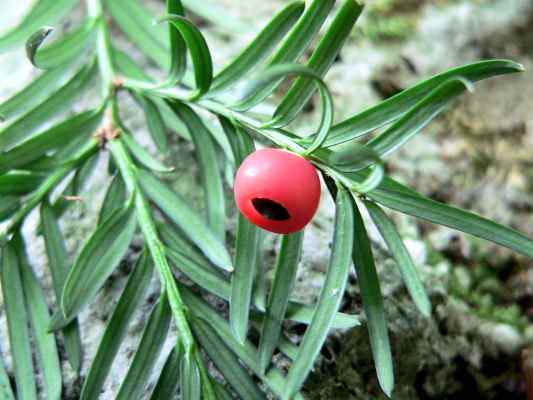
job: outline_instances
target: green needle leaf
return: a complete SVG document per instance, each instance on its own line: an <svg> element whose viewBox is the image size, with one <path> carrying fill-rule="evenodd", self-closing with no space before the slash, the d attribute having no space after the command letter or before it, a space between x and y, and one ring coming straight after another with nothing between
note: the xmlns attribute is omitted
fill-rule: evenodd
<svg viewBox="0 0 533 400"><path fill-rule="evenodd" d="M213 66L210 52L206 42L203 36L196 26L182 16L178 15L168 15L159 20L159 22L168 22L176 28L188 48L194 68L194 73L197 90L191 96L191 100L197 99L209 90L213 77Z"/></svg>
<svg viewBox="0 0 533 400"><path fill-rule="evenodd" d="M195 354L198 365L200 369L201 382L202 386L202 394L201 392L202 399L211 400L218 400L215 390L214 385L213 378L209 375L204 363L203 359L197 351Z"/></svg>
<svg viewBox="0 0 533 400"><path fill-rule="evenodd" d="M260 391L247 371L240 363L236 356L225 344L211 327L205 322L197 317L192 320L192 326L198 340L202 347L216 366L218 370L222 372L226 380L233 388L242 399L259 400L267 399L265 394Z"/></svg>
<svg viewBox="0 0 533 400"><path fill-rule="evenodd" d="M235 269L234 273L231 277L231 293L229 298L230 304L230 322L231 328L238 341L242 343L246 340L250 310L250 306L252 301L253 285L257 268L261 235L259 228L248 222L244 216L239 213L238 218L235 249ZM246 156L254 150L254 144L250 137L240 129L236 129L229 120L222 118L220 122L229 141L233 153L233 157L236 162L236 166L240 165Z"/></svg>
<svg viewBox="0 0 533 400"><path fill-rule="evenodd" d="M362 194L370 192L376 188L381 183L385 176L385 168L383 163L378 163L371 166L365 170L366 176L360 180L359 179L353 180L343 175L341 175L342 179L342 183L348 187L351 192L355 193Z"/></svg>
<svg viewBox="0 0 533 400"><path fill-rule="evenodd" d="M201 400L202 392L202 385L199 367L194 359L187 359L187 357L182 357L180 361L180 374L179 376L180 380L181 396L183 400Z"/></svg>
<svg viewBox="0 0 533 400"><path fill-rule="evenodd" d="M204 124L205 124L216 143L219 146L223 153L224 161L226 166L229 165L233 170L234 166L234 157L232 148L230 142L224 129L221 129L220 126L214 123L207 119L203 119ZM233 177L234 171L232 171L232 179Z"/></svg>
<svg viewBox="0 0 533 400"><path fill-rule="evenodd" d="M237 168L247 156L249 154L254 150L254 143L251 137L241 128L235 125L227 118L219 116L219 122L225 134L231 149L234 164Z"/></svg>
<svg viewBox="0 0 533 400"><path fill-rule="evenodd" d="M59 218L76 202L68 199L68 196L77 196L81 194L87 181L88 181L96 166L99 158L99 153L97 153L92 156L87 158L76 170L75 174L53 204L52 208L56 218ZM39 225L37 229L38 234L42 234L42 225ZM60 164L52 157L52 166ZM57 298L60 299L60 292ZM71 147L68 144L66 148ZM63 152L64 148L59 152ZM38 164L39 160L36 161Z"/></svg>
<svg viewBox="0 0 533 400"><path fill-rule="evenodd" d="M130 95L139 103L144 112L149 131L155 144L161 152L168 152L168 146L166 136L166 128L170 129L182 137L187 140L191 140L190 136L182 122L177 117L168 104L162 99L157 97L153 98L142 96L133 91L129 91ZM128 77L137 80L143 80L153 82L147 74L125 53L117 49L113 49L113 58L118 70Z"/></svg>
<svg viewBox="0 0 533 400"><path fill-rule="evenodd" d="M260 233L258 228L250 223L243 215L239 214L236 241L235 270L231 278L230 317L230 323L234 334L241 343L246 339L254 278L257 269Z"/></svg>
<svg viewBox="0 0 533 400"><path fill-rule="evenodd" d="M400 192L409 194L423 196L414 190L396 181L390 177L385 176L376 190L382 191L381 190L389 192L390 191ZM350 178L357 180L364 176L367 170L363 171L358 171L354 173L347 173L344 175Z"/></svg>
<svg viewBox="0 0 533 400"><path fill-rule="evenodd" d="M363 9L363 5L354 0L345 0L318 44L307 64L307 67L312 70L320 77L324 77L338 55ZM315 91L315 86L311 80L305 77L299 77L292 85L275 111L274 117L279 116L283 116L284 124L295 119L296 117L311 97Z"/></svg>
<svg viewBox="0 0 533 400"><path fill-rule="evenodd" d="M353 244L353 259L363 302L363 306L367 319L367 324L375 366L379 383L382 389L388 397L390 397L394 386L394 379L392 358L383 303L378 276L376 270L370 244L365 227L364 222L359 212L355 201L352 201L355 215L355 234Z"/></svg>
<svg viewBox="0 0 533 400"><path fill-rule="evenodd" d="M4 52L24 43L28 37L43 25L51 25L61 20L78 2L78 0L38 0L17 26L0 37L0 52Z"/></svg>
<svg viewBox="0 0 533 400"><path fill-rule="evenodd" d="M298 352L298 347L289 340L286 335L282 332L280 336L277 344L277 348L291 360L295 359ZM251 319L253 328L258 332L256 333L261 334L261 330L266 316L260 317L259 315L255 315Z"/></svg>
<svg viewBox="0 0 533 400"><path fill-rule="evenodd" d="M314 154L322 161L339 171L344 172L355 172L374 164L381 164L383 162L378 154L369 146L354 142L349 142L340 146L336 147L334 151L329 149L321 149Z"/></svg>
<svg viewBox="0 0 533 400"><path fill-rule="evenodd" d="M290 302L286 312L286 319L306 324L310 324L318 306L312 305L307 305L295 302ZM360 325L358 316L337 312L331 327L333 329L349 329Z"/></svg>
<svg viewBox="0 0 533 400"><path fill-rule="evenodd" d="M379 206L374 203L369 201L365 201L365 205L372 219L378 228L398 266L403 279L412 299L420 311L425 316L431 315L431 305L412 259L392 221Z"/></svg>
<svg viewBox="0 0 533 400"><path fill-rule="evenodd" d="M57 217L52 208L47 202L43 202L41 209L41 213L42 229L48 261L48 265L51 275L56 300L56 304L60 304L62 289L68 273L68 255L65 244L64 238L58 224ZM68 359L74 371L79 372L81 368L82 358L82 348L78 322L74 320L62 330L64 340L64 344Z"/></svg>
<svg viewBox="0 0 533 400"><path fill-rule="evenodd" d="M284 335L282 335L278 344L278 346L279 350L285 354L289 359L293 360L296 358L298 351L298 347L294 344ZM334 328L333 324L331 328Z"/></svg>
<svg viewBox="0 0 533 400"><path fill-rule="evenodd" d="M200 286L214 294L224 299L229 299L230 289L229 283L222 274L206 266L203 262L198 262L181 253L180 249L174 250L171 248L167 248L167 255L175 267ZM165 236L161 236L166 240Z"/></svg>
<svg viewBox="0 0 533 400"><path fill-rule="evenodd" d="M0 195L24 195L36 189L43 180L43 176L36 173L25 171L14 171L0 176Z"/></svg>
<svg viewBox="0 0 533 400"><path fill-rule="evenodd" d="M223 275L212 268L210 268L201 260L183 252L182 248L176 248L169 244L172 247L167 247L167 255L175 267L179 270L195 283L204 289L216 295L225 300L229 300L231 295L231 285ZM289 302L286 313L286 319L305 324L309 324L313 317L316 306L303 304L295 302ZM337 329L349 329L359 325L358 317L338 312L335 316L333 323L332 328ZM160 232L164 241L170 243L172 239L169 240L168 232L160 227ZM259 309L255 303L254 306Z"/></svg>
<svg viewBox="0 0 533 400"><path fill-rule="evenodd" d="M160 98L154 98L150 100L152 100L156 106L160 114L163 123L165 127L177 134L184 139L190 141L191 137L184 123L180 120L172 109L167 103L167 102ZM147 116L147 123L150 128L150 120ZM168 151L168 147L166 147L164 152ZM148 112L149 108L146 109ZM151 134L154 136L154 133Z"/></svg>
<svg viewBox="0 0 533 400"><path fill-rule="evenodd" d="M13 239L19 259L21 277L23 292L23 296L26 301L28 315L31 323L33 336L34 345L37 351L39 364L43 375L44 389L44 394L47 399L61 399L62 381L60 363L55 340L54 334L46 332L50 321L50 316L48 312L48 306L45 300L44 294L34 273L32 268L29 264L25 249L25 245L21 236L17 233Z"/></svg>
<svg viewBox="0 0 533 400"><path fill-rule="evenodd" d="M4 364L2 360L0 358L0 398L4 399L5 400L15 400L15 398L11 388L11 384L10 383L9 378L5 370Z"/></svg>
<svg viewBox="0 0 533 400"><path fill-rule="evenodd" d="M86 306L90 303L101 286L113 271L125 254L131 242L137 223L135 214L131 205L115 212L98 227L81 251L67 277L62 294L61 307L66 321L68 321L74 317Z"/></svg>
<svg viewBox="0 0 533 400"><path fill-rule="evenodd" d="M333 245L325 282L321 290L316 311L311 322L306 331L299 348L298 353L289 371L283 394L283 399L290 399L299 391L314 363L326 339L335 314L341 304L351 264L352 247L354 240L354 216L349 193L341 187L337 191L336 204L336 212Z"/></svg>
<svg viewBox="0 0 533 400"><path fill-rule="evenodd" d="M296 64L284 64L277 65L261 73L256 79L252 81L247 91L242 100L231 107L238 111L244 111L250 108L252 104L247 99L251 96L247 93L259 92L272 82L278 80L278 78L293 75L303 76L311 79L315 82L320 94L321 108L321 120L314 140L306 150L304 154L310 154L319 148L325 141L333 122L334 111L333 100L330 91L319 75L309 68ZM274 126L279 127L286 125L291 121L288 114L281 111L276 110L271 121L265 124L266 127Z"/></svg>
<svg viewBox="0 0 533 400"><path fill-rule="evenodd" d="M291 63L295 62L305 51L307 47L313 39L326 19L336 0L312 0L307 4L304 14L300 17L278 49L267 64L267 68L280 64ZM260 103L273 92L283 79L281 75L276 79L272 80L258 90L248 93L243 102L250 108Z"/></svg>
<svg viewBox="0 0 533 400"><path fill-rule="evenodd" d="M274 367L269 370L267 374L263 374L259 367L257 360L257 348L245 339L244 343L240 343L233 334L229 325L220 314L220 312L215 310L203 300L196 296L191 290L180 284L180 292L182 293L184 301L190 310L193 310L194 315L206 321L237 357L250 369L278 396L282 393L285 383L285 379L279 370ZM302 396L299 394L293 399L298 400L303 400Z"/></svg>
<svg viewBox="0 0 533 400"><path fill-rule="evenodd" d="M20 224L21 224L26 217L43 199L53 189L67 176L69 172L92 155L93 155L96 149L96 141L90 140L86 142L83 148L77 150L70 160L64 164L59 166L46 177L38 188L27 197L23 205L12 217L7 226L3 227L3 232L10 232ZM0 231L0 236L3 234Z"/></svg>
<svg viewBox="0 0 533 400"><path fill-rule="evenodd" d="M0 279L6 316L10 347L13 361L13 369L17 390L17 398L21 400L30 400L37 399L35 376L32 361L32 352L29 333L28 322L28 315L26 309L22 282L21 277L21 268L13 242L11 241L1 248L1 257Z"/></svg>
<svg viewBox="0 0 533 400"><path fill-rule="evenodd" d="M162 239L168 247L181 255L185 256L189 259L193 260L196 264L203 265L210 265L210 270L218 272L216 267L211 264L208 259L195 248L193 244L186 239L184 234L178 230L175 226L167 224L163 222L157 222L157 229Z"/></svg>
<svg viewBox="0 0 533 400"><path fill-rule="evenodd" d="M194 349L194 340L188 323L186 317L186 311L183 303L173 275L165 255L165 249L158 235L152 212L141 188L138 181L138 175L139 171L134 165L123 143L119 140L112 140L109 144L113 157L129 191L131 199L135 206L136 215L145 241L150 253L152 259L161 276L163 287L168 293L168 300L186 353L188 357Z"/></svg>
<svg viewBox="0 0 533 400"><path fill-rule="evenodd" d="M68 145L81 137L86 137L94 131L102 119L102 112L99 110L89 110L73 116L58 124L53 126L46 130L35 135L29 139L19 144L5 152L1 153L0 164L0 174L4 173L12 169L22 167L36 160L45 155L51 150L57 149ZM60 160L64 162L68 160Z"/></svg>
<svg viewBox="0 0 533 400"><path fill-rule="evenodd" d="M216 394L220 400L234 400L234 397L228 392L226 388L219 383L220 382L215 381L214 389Z"/></svg>
<svg viewBox="0 0 533 400"><path fill-rule="evenodd" d="M397 120L401 117L430 92L443 83L455 77L460 77L473 82L499 75L524 71L524 66L508 60L487 60L451 69L419 83L384 101L333 126L332 130L325 144L328 147L365 135L380 127ZM314 140L310 137L309 141Z"/></svg>
<svg viewBox="0 0 533 400"><path fill-rule="evenodd" d="M283 236L275 270L274 278L262 327L259 349L259 363L262 371L265 371L269 365L281 334L282 330L282 323L285 318L285 314L289 301L290 295L294 285L298 264L300 260L304 233L301 231L296 233Z"/></svg>
<svg viewBox="0 0 533 400"><path fill-rule="evenodd" d="M132 57L125 52L111 45L111 55L115 69L119 73L125 77L131 79L139 81L147 81L154 84L154 81L147 73L144 69L139 66L137 62L132 59ZM133 91L127 91L136 101L142 97L137 92Z"/></svg>
<svg viewBox="0 0 533 400"><path fill-rule="evenodd" d="M169 146L167 138L167 126L162 114L162 107L168 107L166 103L161 99L151 99L145 96L141 96L131 92L130 93L142 108L144 113L148 130L153 141L159 151L163 153L167 153L169 149ZM165 108L167 112L174 116L174 114L170 108ZM170 127L175 126L175 121L168 125ZM181 122L178 123L182 126Z"/></svg>
<svg viewBox="0 0 533 400"><path fill-rule="evenodd" d="M432 120L442 112L448 106L450 102L456 98L466 90L473 91L473 84L463 78L457 77L445 82L433 90L389 128L380 135L369 141L367 145L375 151L382 157L391 153L404 144L420 131Z"/></svg>
<svg viewBox="0 0 533 400"><path fill-rule="evenodd" d="M0 222L5 220L9 218L19 209L21 204L19 197L13 196L3 196L2 201L0 204Z"/></svg>
<svg viewBox="0 0 533 400"><path fill-rule="evenodd" d="M262 258L262 248L261 244L265 241L265 232L260 231L259 243L260 243L258 251L259 253L256 270L256 274L254 278L254 282L252 292L252 302L260 311L265 312L266 308L267 300L267 294L268 290L267 285L267 269L266 264Z"/></svg>
<svg viewBox="0 0 533 400"><path fill-rule="evenodd" d="M67 33L60 39L47 45L42 44L52 32L53 28L47 27L42 28L35 33L26 43L26 49L27 55L31 63L36 67L42 69L49 69L58 67L75 59L79 62L80 58L92 47L94 37L93 33L96 19L89 19L78 27ZM36 40L32 40L34 36Z"/></svg>
<svg viewBox="0 0 533 400"><path fill-rule="evenodd" d="M184 104L178 102L174 102L170 104L176 114L186 125L194 144L199 165L202 181L204 188L208 224L219 239L223 242L225 241L225 196L223 188L221 173L218 167L217 158L217 150L210 131L195 112L191 108Z"/></svg>
<svg viewBox="0 0 533 400"><path fill-rule="evenodd" d="M116 400L123 400L138 399L143 397L144 388L148 382L153 368L158 359L169 330L172 313L168 301L166 294L162 293L159 302L154 306L144 330L140 343L133 359L132 363L116 397Z"/></svg>
<svg viewBox="0 0 533 400"><path fill-rule="evenodd" d="M217 74L214 78L210 92L221 91L230 87L240 80L255 67L260 64L285 36L288 31L296 22L304 10L304 2L300 0L291 2L284 8L269 22L240 54L234 58L232 62Z"/></svg>
<svg viewBox="0 0 533 400"><path fill-rule="evenodd" d="M101 142L89 132L84 135L79 135L65 146L61 147L53 154L53 158L55 158L55 163L52 163L52 168L56 168L59 166L67 164L73 164L75 167L82 166L83 169L86 161L97 153ZM98 117L95 117L95 124L98 126L96 122L100 122L103 115L103 109L99 108L100 113ZM85 176L88 176L88 173L84 173ZM88 123L87 126L92 127Z"/></svg>
<svg viewBox="0 0 533 400"><path fill-rule="evenodd" d="M66 107L72 103L87 87L95 72L94 63L90 63L77 72L67 83L53 93L45 100L17 118L0 130L0 150L5 150L19 143L33 134L54 116L64 112Z"/></svg>
<svg viewBox="0 0 533 400"><path fill-rule="evenodd" d="M181 229L184 233L214 264L223 269L229 271L233 270L231 259L224 245L209 228L204 221L178 194L174 192L152 175L139 169L138 174L139 181L145 193L161 210L174 223Z"/></svg>
<svg viewBox="0 0 533 400"><path fill-rule="evenodd" d="M126 192L126 188L123 180L121 176L117 173L112 179L107 191L101 207L98 222L99 225L103 223L106 219L116 211L122 207L126 201L127 197Z"/></svg>
<svg viewBox="0 0 533 400"><path fill-rule="evenodd" d="M165 400L172 399L177 393L179 385L179 381L180 361L183 356L183 350L179 341L168 356L150 399L153 400Z"/></svg>
<svg viewBox="0 0 533 400"><path fill-rule="evenodd" d="M533 257L533 240L521 233L511 228L506 227L470 212L432 200L405 187L397 182L390 180L389 187L381 186L368 194L369 198L387 207L425 220L470 234L503 246L529 257Z"/></svg>
<svg viewBox="0 0 533 400"><path fill-rule="evenodd" d="M168 31L169 29L170 54L171 58L170 69L166 82L169 85L174 85L180 81L186 71L187 61L186 54L187 46L179 30L175 29L173 25L169 24ZM166 0L166 12L170 15L178 15L184 17L184 10L180 0Z"/></svg>
<svg viewBox="0 0 533 400"><path fill-rule="evenodd" d="M53 32L54 28L52 27L43 27L38 30L30 36L26 43L25 47L27 56L31 63L36 67L34 58L36 53L38 49L48 36Z"/></svg>
<svg viewBox="0 0 533 400"><path fill-rule="evenodd" d="M27 112L39 104L66 83L70 79L71 75L72 66L62 66L52 69L44 71L34 79L24 88L0 104L0 113L6 120Z"/></svg>
<svg viewBox="0 0 533 400"><path fill-rule="evenodd" d="M48 155L44 155L33 161L28 163L21 167L25 171L42 174L43 176L48 173L49 173L59 166L62 163L58 163L58 160L56 156Z"/></svg>
<svg viewBox="0 0 533 400"><path fill-rule="evenodd" d="M135 312L141 303L145 292L148 287L153 275L153 266L145 250L139 258L129 278L117 304L114 309L98 347L96 354L93 359L88 373L85 379L80 399L83 400L96 399L101 392L103 385L112 365L114 359L124 338L125 338L128 330L128 326Z"/></svg>
<svg viewBox="0 0 533 400"><path fill-rule="evenodd" d="M155 18L150 12L136 0L105 0L105 7L109 12L113 18L113 20L124 33L140 50L157 64L161 68L167 69L170 64L169 54L170 48L167 39L167 33L162 25L154 25Z"/></svg>
<svg viewBox="0 0 533 400"><path fill-rule="evenodd" d="M122 124L120 126L122 131L121 138L124 142L135 159L136 160L145 167L156 172L166 173L170 172L174 169L172 167L168 167L155 158L146 150L139 144L135 140L129 130Z"/></svg>

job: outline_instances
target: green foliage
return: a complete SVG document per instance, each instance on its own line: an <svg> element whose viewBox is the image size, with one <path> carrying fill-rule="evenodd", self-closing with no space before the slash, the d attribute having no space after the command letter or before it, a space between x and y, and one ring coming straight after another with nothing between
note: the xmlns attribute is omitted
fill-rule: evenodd
<svg viewBox="0 0 533 400"><path fill-rule="evenodd" d="M298 263L301 255L303 240L303 231L283 236L276 266L274 279L268 301L265 317L262 324L261 339L259 347L259 359L261 367L263 371L267 369L279 339L282 332L282 322L285 317L290 295L295 281Z"/></svg>
<svg viewBox="0 0 533 400"><path fill-rule="evenodd" d="M392 40L401 40L407 38L414 30L417 24L418 15L422 6L423 0L376 0L371 3L368 8L365 23L361 28L367 37L376 42Z"/></svg>
<svg viewBox="0 0 533 400"><path fill-rule="evenodd" d="M394 384L394 378L391 351L387 329L382 294L369 240L362 217L355 203L354 202L355 220L355 234L353 244L353 260L358 278L364 309L366 314L371 346L379 382L384 392L390 397Z"/></svg>
<svg viewBox="0 0 533 400"><path fill-rule="evenodd" d="M61 393L61 374L58 354L54 334L48 331L48 326L50 322L50 317L48 311L48 306L45 300L43 292L28 260L25 251L25 245L19 236L14 239L19 259L22 282L22 287L33 335L34 345L37 351L39 366L43 374L44 392L45 397L50 398L59 398Z"/></svg>
<svg viewBox="0 0 533 400"><path fill-rule="evenodd" d="M334 125L334 99L323 80L364 8L356 0L342 0L305 65L301 62L333 9L335 0L293 1L287 4L227 66L214 69L211 53L200 29L186 17L190 11L213 22L220 29L240 33L247 25L225 14L215 2L169 0L160 24L140 2L129 0L86 0L87 15L82 23L64 36L44 44L52 29L43 25L57 23L78 1L39 0L18 26L0 38L0 51L25 43L29 60L43 72L24 88L0 105L0 115L5 119L0 130L0 218L1 284L7 319L15 387L12 391L3 365L0 361L0 395L6 398L36 399L36 369L42 372L44 396L53 400L61 397L62 375L54 336L61 331L68 359L75 371L81 371L82 351L77 315L88 306L129 249L136 232L142 237L145 249L139 257L108 323L84 381L81 398L96 399L104 383L136 309L141 305L153 274L161 281L160 298L151 313L117 397L127 399L144 395L172 321L177 327L177 341L149 394L154 399L168 399L179 390L183 399L267 398L270 394L285 399L302 399L301 389L331 329L350 329L359 325L359 317L339 312L351 263L355 265L378 379L385 394L393 394L394 374L382 296L367 232L358 207L366 207L397 263L407 289L423 315L430 315L431 306L413 263L392 221L379 205L483 238L533 258L533 241L522 234L464 210L430 200L386 176L383 158L405 144L477 80L524 70L521 65L507 60L487 60L445 71ZM335 200L336 213L331 256L323 288L316 304L302 304L290 300L302 249L303 232L282 237L272 288L266 288L260 258L261 231L239 215L234 250L226 243L227 215L223 171L230 175L254 148L254 139L307 157L318 168ZM159 152L166 155L171 131L192 142L197 157L205 203L200 209L187 203L164 179L171 168L141 146L120 117L119 91L126 91L143 109L150 136ZM99 153L110 152L110 183L94 230L70 265L60 222L70 202L52 195L61 186L61 196L81 196ZM27 260L20 228L32 210L39 209L41 221L37 231L44 238L55 297L53 316L49 315L40 285ZM110 19L141 52L168 73L161 83L151 77L110 40L108 23ZM298 116L317 89L321 100L320 123L316 133L304 138L284 128ZM85 94L98 75L102 94L97 107L66 117L74 99ZM296 77L271 116L258 115L253 108L267 99L289 77ZM301 343L297 347L284 333L284 321L290 320L308 325ZM480 284L471 300L487 315L497 316ZM229 319L201 297L207 292L229 306ZM276 349L292 362L287 373L282 372L272 360ZM223 376L226 387L207 372L207 357ZM243 97L227 96L241 80L248 82ZM205 111L217 117L222 129L203 117ZM382 127L387 127L369 142L359 140ZM172 274L177 270L187 277L192 289ZM250 331L259 339L259 347L250 341ZM33 366L32 342L39 362Z"/></svg>
<svg viewBox="0 0 533 400"><path fill-rule="evenodd" d="M309 326L306 331L296 356L287 377L287 384L284 390L283 399L291 399L302 385L313 366L313 363L326 339L334 317L334 312L339 308L345 288L349 272L353 244L357 239L354 235L355 228L354 223L354 209L352 205L350 195L343 187L339 187L336 197L336 212L332 250L325 282L320 293L317 309Z"/></svg>
<svg viewBox="0 0 533 400"><path fill-rule="evenodd" d="M152 400L160 399L162 400L171 398L177 393L179 385L179 373L180 361L182 358L182 349L179 341L168 356L151 396Z"/></svg>
<svg viewBox="0 0 533 400"><path fill-rule="evenodd" d="M450 294L455 297L469 304L479 318L490 321L511 325L522 331L528 326L527 317L523 315L518 304L512 302L509 296L509 292L498 277L501 272L496 267L480 264L469 268L462 266L456 266L451 274L450 285ZM500 305L508 303L505 306Z"/></svg>
<svg viewBox="0 0 533 400"><path fill-rule="evenodd" d="M9 342L12 356L14 360L13 371L14 376L17 383L17 397L21 399L29 399L36 398L36 388L35 377L32 362L32 351L30 341L30 335L28 325L28 311L26 307L21 276L21 264L16 251L16 243L11 242L3 247L2 252L2 267L0 277L2 285L2 291L8 325Z"/></svg>
<svg viewBox="0 0 533 400"><path fill-rule="evenodd" d="M92 399L98 396L122 341L127 332L128 326L136 309L140 304L142 299L142 295L146 290L151 280L153 271L153 267L145 251L139 259L133 271L111 316L101 340L97 351L83 385L80 399Z"/></svg>
<svg viewBox="0 0 533 400"><path fill-rule="evenodd" d="M150 315L134 358L127 373L116 397L118 399L125 400L137 398L141 397L144 390L145 383L150 376L152 370L157 360L169 330L171 319L171 310L166 296L162 295L159 302L154 307Z"/></svg>

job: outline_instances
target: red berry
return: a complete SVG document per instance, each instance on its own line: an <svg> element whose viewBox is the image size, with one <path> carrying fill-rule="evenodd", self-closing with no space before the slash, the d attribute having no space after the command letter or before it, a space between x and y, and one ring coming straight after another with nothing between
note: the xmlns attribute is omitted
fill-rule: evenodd
<svg viewBox="0 0 533 400"><path fill-rule="evenodd" d="M320 198L320 181L316 170L312 164L302 157L287 151L275 149L262 149L251 154L243 161L236 174L234 189L236 204L243 215L252 223L266 230L277 233L286 234L301 230L308 224L316 212Z"/></svg>

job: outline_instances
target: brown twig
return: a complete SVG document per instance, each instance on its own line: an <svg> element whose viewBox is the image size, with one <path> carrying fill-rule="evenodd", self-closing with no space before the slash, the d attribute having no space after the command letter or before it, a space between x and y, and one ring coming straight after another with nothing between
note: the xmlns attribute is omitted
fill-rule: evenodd
<svg viewBox="0 0 533 400"><path fill-rule="evenodd" d="M65 200L70 201L76 201L83 202L84 200L82 196L74 195L65 195L63 196L62 196Z"/></svg>

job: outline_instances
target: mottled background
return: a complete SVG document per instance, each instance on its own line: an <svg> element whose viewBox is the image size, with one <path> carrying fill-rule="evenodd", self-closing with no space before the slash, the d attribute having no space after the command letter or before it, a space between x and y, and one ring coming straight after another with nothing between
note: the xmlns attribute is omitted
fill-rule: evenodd
<svg viewBox="0 0 533 400"><path fill-rule="evenodd" d="M525 0L368 0L364 14L326 79L335 98L337 118L342 119L441 70L483 58L510 58L524 64L526 73L497 78L477 84L475 93L466 95L402 149L388 159L388 173L434 199L464 207L533 236L533 36L533 1ZM506 249L439 227L393 213L430 294L435 312L430 320L421 318L408 298L396 268L375 229L371 229L386 305L395 363L398 399L526 399L521 357L522 350L533 344L533 261L520 257ZM308 399L381 399L374 372L365 327L333 334L305 388ZM270 0L224 0L217 2L243 23L247 33L235 34L195 17L206 35L218 67L240 50L285 2ZM307 232L295 296L304 301L314 301L321 285L329 254L333 214L332 203L324 193L320 211ZM86 348L82 379L130 268L127 259L99 294L96 302L81 315L83 341ZM84 201L74 206L62 223L73 256L95 225L95 215L106 189L105 155L84 194ZM176 189L195 205L202 196L191 144L174 137L166 161L175 166ZM126 371L158 289L155 279L149 297L140 309L117 358L101 399L112 399ZM36 74L21 50L0 55L0 101L25 85ZM33 234L37 218L32 216L25 227L32 262L51 298L51 280L47 273L43 242ZM0 15L0 33L15 25L32 1L24 0L3 0ZM146 137L144 122L134 103L124 96L124 115L139 139ZM342 310L355 313L362 312L356 276L352 276ZM275 236L266 236L263 267L270 278L277 245ZM160 73L114 29L112 39L117 41L149 71ZM10 371L10 360L4 314L0 297L0 351ZM299 132L309 132L316 121L315 102L292 128ZM65 398L76 398L81 385L65 361L66 381ZM235 220L235 212L228 187L229 238L232 242ZM74 109L79 110L94 102L94 92L75 101ZM162 14L162 1L143 0L156 14ZM302 326L288 326L296 342L303 332ZM84 14L81 5L70 22L78 20ZM163 353L170 351L173 341L170 337ZM132 248L131 260L137 255Z"/></svg>

